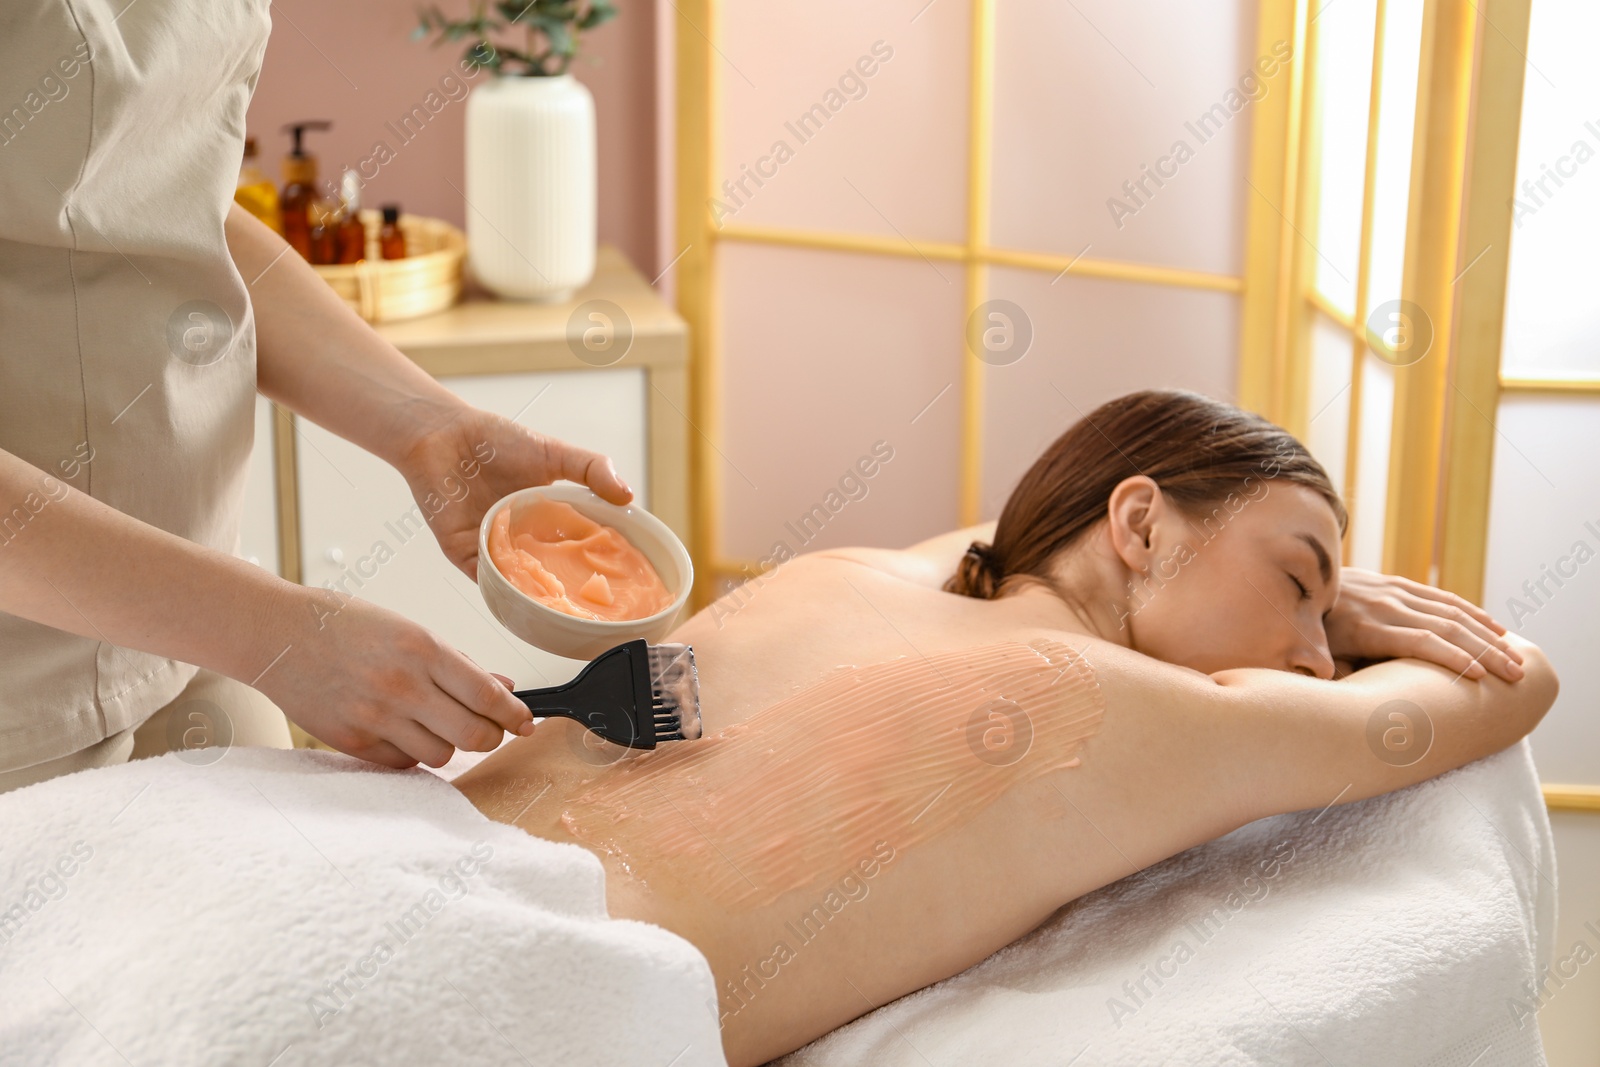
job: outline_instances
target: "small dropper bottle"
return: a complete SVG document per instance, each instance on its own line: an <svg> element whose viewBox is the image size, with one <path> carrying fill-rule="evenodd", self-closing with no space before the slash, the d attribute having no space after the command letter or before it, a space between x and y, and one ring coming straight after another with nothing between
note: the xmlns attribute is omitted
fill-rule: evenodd
<svg viewBox="0 0 1600 1067"><path fill-rule="evenodd" d="M400 207L395 204L382 205L382 224L379 235L381 257L386 260L404 259L407 254L405 236L398 226Z"/></svg>

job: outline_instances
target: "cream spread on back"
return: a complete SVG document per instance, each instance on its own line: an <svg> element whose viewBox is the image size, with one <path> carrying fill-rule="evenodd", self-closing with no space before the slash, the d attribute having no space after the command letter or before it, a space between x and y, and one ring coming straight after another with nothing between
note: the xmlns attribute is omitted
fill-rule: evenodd
<svg viewBox="0 0 1600 1067"><path fill-rule="evenodd" d="M1080 652L1056 640L1000 643L840 670L740 723L697 741L673 743L609 767L576 797L561 821L575 838L617 859L634 877L666 876L731 908L757 907L850 867L883 839L908 847L967 822L1013 786L1079 763L1082 744L1098 730L1105 702L1093 671Z"/></svg>

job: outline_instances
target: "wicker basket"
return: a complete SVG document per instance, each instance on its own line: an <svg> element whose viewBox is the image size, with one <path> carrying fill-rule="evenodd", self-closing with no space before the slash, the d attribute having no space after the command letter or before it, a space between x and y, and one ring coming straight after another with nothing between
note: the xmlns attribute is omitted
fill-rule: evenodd
<svg viewBox="0 0 1600 1067"><path fill-rule="evenodd" d="M362 210L359 215L366 231L366 259L353 265L314 265L315 269L362 318L374 323L408 319L430 314L452 306L460 297L467 239L462 231L442 220L403 214L397 222L406 240L407 258L400 260L381 260L378 239L382 218L379 211Z"/></svg>

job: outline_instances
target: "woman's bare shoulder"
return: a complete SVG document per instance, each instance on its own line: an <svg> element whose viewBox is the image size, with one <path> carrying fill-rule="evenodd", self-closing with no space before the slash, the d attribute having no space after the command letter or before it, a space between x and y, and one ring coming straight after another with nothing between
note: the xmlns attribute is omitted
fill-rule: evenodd
<svg viewBox="0 0 1600 1067"><path fill-rule="evenodd" d="M1200 695L1214 696L1223 690L1211 676L1196 670L1154 658L1113 641L1072 629L1043 626L1017 627L1007 638L1027 642L1041 641L1068 646L1080 655L1101 683L1114 685L1121 696L1179 698ZM973 634L973 644L986 643L984 634ZM1164 699L1158 702L1164 705L1170 701Z"/></svg>
<svg viewBox="0 0 1600 1067"><path fill-rule="evenodd" d="M857 546L820 550L798 558L845 560L871 567L918 585L938 589L954 574L961 557L974 540L992 541L996 523L991 521L935 535L903 549Z"/></svg>
<svg viewBox="0 0 1600 1067"><path fill-rule="evenodd" d="M823 565L846 563L864 566L918 586L938 589L954 570L929 556L906 550L861 546L850 546L816 551L796 557L789 565L802 564L807 568Z"/></svg>

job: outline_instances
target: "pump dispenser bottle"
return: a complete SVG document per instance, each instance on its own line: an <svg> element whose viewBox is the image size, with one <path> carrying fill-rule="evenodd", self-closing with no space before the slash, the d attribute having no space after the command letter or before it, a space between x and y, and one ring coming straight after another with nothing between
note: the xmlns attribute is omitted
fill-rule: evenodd
<svg viewBox="0 0 1600 1067"><path fill-rule="evenodd" d="M284 236L288 243L308 261L314 261L310 237L310 221L308 212L313 202L318 198L316 157L305 151L303 137L305 130L329 130L332 123L326 120L310 120L286 125L283 130L293 133L293 150L284 158L282 171L284 183L279 201Z"/></svg>

